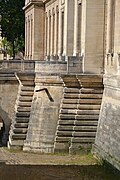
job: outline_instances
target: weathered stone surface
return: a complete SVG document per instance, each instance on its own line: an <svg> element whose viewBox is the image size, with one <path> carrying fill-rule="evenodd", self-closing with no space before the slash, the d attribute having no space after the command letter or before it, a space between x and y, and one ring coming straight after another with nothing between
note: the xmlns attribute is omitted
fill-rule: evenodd
<svg viewBox="0 0 120 180"><path fill-rule="evenodd" d="M54 141L57 123L59 115L58 112L59 112L60 104L60 100L62 96L62 89L63 91L62 83L58 76L45 76L41 77L41 75L37 75L36 82L35 93L33 98L33 102L31 111L30 120L28 128L27 136L26 140L24 144L23 150L28 151L33 151L49 153L53 152L54 148Z"/></svg>
<svg viewBox="0 0 120 180"><path fill-rule="evenodd" d="M16 76L19 82L19 85L17 98L15 106L15 112L14 117L12 121L10 133L8 147L11 148L22 148L23 146L23 141L21 141L26 139L26 134L27 132L29 119L30 115L30 111L32 100L33 99L31 99L34 93L34 77L34 73L17 73ZM29 82L30 82L33 84L29 86ZM28 81L28 83L26 83L24 84L25 81ZM23 88L23 86L27 87L28 88ZM28 87L32 87L32 89L30 88ZM19 140L20 141L20 145L19 142ZM20 98L23 97L25 98Z"/></svg>
<svg viewBox="0 0 120 180"><path fill-rule="evenodd" d="M120 96L119 77L120 76L112 76L106 75L104 81L105 88L103 96L102 105L101 111L100 112L99 125L97 130L97 134L95 142L95 145L93 149L94 153L100 157L107 161L120 170L120 152L119 154L120 146L120 137L119 135L120 131L119 126L120 128L120 104L119 102Z"/></svg>
<svg viewBox="0 0 120 180"><path fill-rule="evenodd" d="M7 143L8 137L9 135L10 125L14 116L14 107L17 96L18 88L18 82L14 74L14 73L9 72L5 71L7 72L0 71L0 117L4 123L5 129L5 133L4 131L3 137L1 141L2 141L3 145L6 145ZM4 82L3 80L4 77Z"/></svg>

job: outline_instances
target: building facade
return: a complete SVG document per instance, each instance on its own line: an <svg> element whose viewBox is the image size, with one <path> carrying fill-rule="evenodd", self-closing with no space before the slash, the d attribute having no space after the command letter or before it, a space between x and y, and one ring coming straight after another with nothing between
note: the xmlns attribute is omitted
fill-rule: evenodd
<svg viewBox="0 0 120 180"><path fill-rule="evenodd" d="M104 32L105 4L104 0L100 1L94 0L94 2L83 0L84 1L78 0L71 0L41 1L34 1L26 1L24 9L25 9L25 17L26 21L25 25L26 33L25 37L26 37L25 50L26 48L25 55L25 59L41 60L62 61L66 61L69 56L77 57L75 58L78 59L82 56L83 64L82 71L87 73L99 73L97 74L103 73L104 65Z"/></svg>
<svg viewBox="0 0 120 180"><path fill-rule="evenodd" d="M93 153L110 163L120 170L120 138L119 134L120 130L120 123L119 119L120 115L120 63L120 10L120 0L33 0L26 0L24 9L25 11L25 60L21 62L12 61L1 64L7 69L11 67L16 72L14 78L19 84L18 93L15 108L14 116L12 120L8 146L11 148L20 148L27 151L50 153L57 151L66 151L70 153L78 152L84 149L89 148L93 145ZM2 77L0 82L4 83ZM8 76L5 75L5 81Z"/></svg>

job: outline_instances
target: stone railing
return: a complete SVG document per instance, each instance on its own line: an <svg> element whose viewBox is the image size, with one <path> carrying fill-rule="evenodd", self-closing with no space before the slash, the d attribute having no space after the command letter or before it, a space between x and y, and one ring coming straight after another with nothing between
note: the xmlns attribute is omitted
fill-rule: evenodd
<svg viewBox="0 0 120 180"><path fill-rule="evenodd" d="M25 71L26 72L31 71L29 72L34 72L35 68L35 61L27 60L2 60L4 61L0 61L0 70L16 71L24 72Z"/></svg>

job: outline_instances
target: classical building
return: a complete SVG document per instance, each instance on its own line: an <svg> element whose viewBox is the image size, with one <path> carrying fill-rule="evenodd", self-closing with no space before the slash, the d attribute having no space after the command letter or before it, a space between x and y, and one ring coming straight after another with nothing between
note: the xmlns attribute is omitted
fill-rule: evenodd
<svg viewBox="0 0 120 180"><path fill-rule="evenodd" d="M120 170L120 138L119 134L120 130L120 123L119 119L120 115L120 41L120 0L26 0L24 8L25 12L25 60L19 61L0 62L2 71L0 71L1 108L0 115L5 125L5 133L4 138L7 142L8 132L9 136L8 148L19 148L25 151L29 151L51 153L58 151L66 151L70 153L75 153L92 148L93 153L113 165ZM11 106L6 105L6 96L10 91L11 94L9 102L13 102ZM8 89L14 88L14 92ZM9 126L11 122L11 127L9 132ZM15 108L13 107L15 103Z"/></svg>
<svg viewBox="0 0 120 180"><path fill-rule="evenodd" d="M62 0L50 1L46 0L42 1L38 0L36 1L32 0L30 1L26 1L24 9L25 9L25 19L26 21L25 25L26 33L25 38L26 36L25 50L26 48L25 55L25 59L38 60L63 61L67 59L72 56L77 59L82 58L83 64L82 71L90 73L99 73L97 74L103 73L104 65L103 61L104 57L104 32L105 28L104 23L105 14L104 9L105 4L104 0L99 1L95 0L94 3L90 1L74 0Z"/></svg>

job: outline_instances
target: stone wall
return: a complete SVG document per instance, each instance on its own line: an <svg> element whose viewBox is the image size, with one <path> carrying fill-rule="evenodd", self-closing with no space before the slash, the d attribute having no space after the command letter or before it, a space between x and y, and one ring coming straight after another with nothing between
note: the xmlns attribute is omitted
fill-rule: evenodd
<svg viewBox="0 0 120 180"><path fill-rule="evenodd" d="M93 148L93 152L99 157L107 161L115 167L120 170L120 126L120 76L118 75L105 75L104 78L104 83L105 87L104 92L102 103L101 111L100 113L99 122L95 144Z"/></svg>
<svg viewBox="0 0 120 180"><path fill-rule="evenodd" d="M12 120L14 116L15 101L16 101L18 89L18 82L16 78L14 77L9 77L9 73L7 78L6 76L5 78L5 74L3 78L1 74L0 75L0 116L4 123L5 129L5 131L3 139L3 144L6 144L7 142L9 131L10 125Z"/></svg>
<svg viewBox="0 0 120 180"><path fill-rule="evenodd" d="M104 42L104 8L105 10L104 4L104 0L90 0L86 1L86 14L84 15L86 19L85 20L84 22L86 26L85 29L85 34L82 35L85 36L85 44L86 45L82 45L82 51L85 57L84 60L84 72L89 73L99 73L99 74L103 72L103 68ZM81 43L83 44L83 42ZM82 38L83 40L83 37Z"/></svg>
<svg viewBox="0 0 120 180"><path fill-rule="evenodd" d="M60 105L60 101L62 94L63 87L62 86L62 80L58 77L60 76L52 75L41 75L37 74L35 82L35 89L30 117L28 128L27 137L24 144L23 150L26 151L42 152L49 153L53 152L54 148L54 141L56 130L59 113Z"/></svg>

